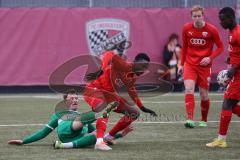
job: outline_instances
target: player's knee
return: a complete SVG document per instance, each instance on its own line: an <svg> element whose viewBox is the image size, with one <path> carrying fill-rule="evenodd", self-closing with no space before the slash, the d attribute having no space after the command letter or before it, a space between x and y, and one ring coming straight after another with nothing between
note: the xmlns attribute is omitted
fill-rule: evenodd
<svg viewBox="0 0 240 160"><path fill-rule="evenodd" d="M188 94L193 94L194 92L194 87L186 87L185 89L185 93Z"/></svg>
<svg viewBox="0 0 240 160"><path fill-rule="evenodd" d="M137 109L135 110L131 113L130 114L131 119L136 120L140 115L140 113Z"/></svg>
<svg viewBox="0 0 240 160"><path fill-rule="evenodd" d="M79 121L74 121L72 124L72 129L75 131L80 130L83 126L83 124Z"/></svg>
<svg viewBox="0 0 240 160"><path fill-rule="evenodd" d="M208 94L204 92L200 92L200 94L201 100L205 101L209 99Z"/></svg>

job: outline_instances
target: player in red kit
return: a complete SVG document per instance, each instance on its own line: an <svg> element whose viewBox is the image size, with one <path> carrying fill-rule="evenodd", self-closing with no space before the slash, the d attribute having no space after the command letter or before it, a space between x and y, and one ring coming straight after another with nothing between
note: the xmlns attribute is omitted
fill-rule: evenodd
<svg viewBox="0 0 240 160"><path fill-rule="evenodd" d="M110 131L106 137L107 141L111 141L115 134L120 131L129 126L139 116L139 112L136 107L133 106L133 103L131 103L131 99L143 112L149 113L154 116L156 116L155 112L143 106L140 99L138 98L137 93L135 87L135 83L137 76L139 76L148 68L149 58L145 53L141 53L136 56L133 63L128 63L123 59L112 51L110 51L104 54L108 57L103 57L103 68L102 66L103 73L95 80L88 84L85 91L84 96L85 101L92 107L93 111L97 112L102 110L106 105L112 102L118 102L118 106L114 111L118 113L123 113L124 115ZM108 118L99 118L96 125L97 129L97 141L94 149L105 150L110 150L111 148L104 144L103 139L104 133L107 126ZM124 95L120 95L119 89L127 91L129 96ZM107 64L104 60L108 61Z"/></svg>
<svg viewBox="0 0 240 160"><path fill-rule="evenodd" d="M231 67L228 70L227 75L230 80L231 80L224 95L224 101L223 99L222 109L220 117L220 124L218 136L213 142L206 144L207 147L227 147L226 138L227 132L232 115L232 113L237 114L235 115L240 116L240 107L238 103L240 99L240 87L239 89L240 83L240 25L237 25L235 18L235 13L233 9L229 7L225 7L219 11L219 17L221 26L225 29L229 29L229 47L228 47L230 62Z"/></svg>
<svg viewBox="0 0 240 160"><path fill-rule="evenodd" d="M201 113L202 117L199 126L202 127L207 127L207 117L209 109L210 103L208 95L208 91L211 72L211 66L213 61L223 50L223 45L216 27L208 23L203 20L203 8L197 5L192 7L191 14L193 22L185 24L183 28L182 34L183 46L181 53L181 62L179 66L179 74L183 74L185 90L185 104L186 108L187 120L184 127L191 128L195 127L194 117L194 113L195 103L194 96L195 84L197 84L199 88L201 100ZM217 49L213 51L214 44L216 43Z"/></svg>

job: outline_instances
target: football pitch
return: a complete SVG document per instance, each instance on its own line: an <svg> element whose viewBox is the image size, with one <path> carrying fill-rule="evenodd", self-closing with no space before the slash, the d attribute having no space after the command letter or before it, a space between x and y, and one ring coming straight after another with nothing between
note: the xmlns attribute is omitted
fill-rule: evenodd
<svg viewBox="0 0 240 160"><path fill-rule="evenodd" d="M210 93L211 103L211 107L209 113L209 122L207 128L203 128L197 127L193 129L185 129L183 125L185 118L184 95L180 93L169 94L151 98L143 98L143 104L152 109L160 116L153 118L148 115L141 112L141 116L134 124L135 130L124 138L118 140L116 145L112 146L113 151L95 151L92 147L81 149L73 149L57 150L53 149L52 144L57 138L55 131L44 139L28 145L20 146L11 146L6 143L11 139L21 139L39 129L48 121L49 117L54 111L54 107L61 99L61 95L49 94L34 94L0 95L0 160L7 160L13 159L24 160L46 160L50 159L63 160L131 160L129 159L140 160L146 159L165 160L228 160L239 159L240 141L240 119L234 115L230 127L227 140L228 144L228 148L206 148L205 144L217 137L222 99L223 95L215 93ZM199 96L196 95L196 107L195 112L197 122L200 118ZM108 129L119 119L121 115L113 113L110 117L110 122ZM88 111L89 107L81 100L80 112Z"/></svg>

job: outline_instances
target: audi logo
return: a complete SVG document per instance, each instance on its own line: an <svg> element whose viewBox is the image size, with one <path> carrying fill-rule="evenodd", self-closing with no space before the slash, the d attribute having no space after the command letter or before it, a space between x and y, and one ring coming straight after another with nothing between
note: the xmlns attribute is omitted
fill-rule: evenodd
<svg viewBox="0 0 240 160"><path fill-rule="evenodd" d="M198 45L205 45L206 44L206 40L203 39L191 38L190 41L191 44Z"/></svg>

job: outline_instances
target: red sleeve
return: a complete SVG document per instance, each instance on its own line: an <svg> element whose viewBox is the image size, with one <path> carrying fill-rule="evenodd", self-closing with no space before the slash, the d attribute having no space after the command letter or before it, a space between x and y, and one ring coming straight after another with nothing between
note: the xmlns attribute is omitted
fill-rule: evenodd
<svg viewBox="0 0 240 160"><path fill-rule="evenodd" d="M186 58L186 54L188 46L187 37L186 35L187 31L187 26L184 26L183 30L182 31L182 41L183 45L182 43L183 46L182 47L180 57L181 55L181 61L180 65L183 66L185 62Z"/></svg>
<svg viewBox="0 0 240 160"><path fill-rule="evenodd" d="M240 28L238 24L237 27L237 31L236 35L233 36L237 36L237 42L239 47L240 45ZM233 64L232 67L234 67L238 69L240 69L240 61L238 61L238 63ZM230 58L231 60L231 57Z"/></svg>
<svg viewBox="0 0 240 160"><path fill-rule="evenodd" d="M138 96L137 92L135 88L136 87L132 87L128 89L128 93L129 95L137 106L140 108L144 107L143 106L143 105L139 97Z"/></svg>
<svg viewBox="0 0 240 160"><path fill-rule="evenodd" d="M212 61L214 58L215 58L223 51L224 47L223 43L216 28L213 28L213 37L215 44L216 42L217 48L215 51L213 51L210 57Z"/></svg>

